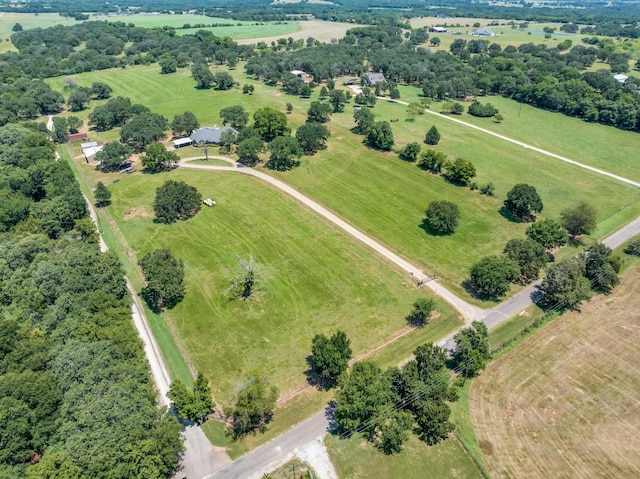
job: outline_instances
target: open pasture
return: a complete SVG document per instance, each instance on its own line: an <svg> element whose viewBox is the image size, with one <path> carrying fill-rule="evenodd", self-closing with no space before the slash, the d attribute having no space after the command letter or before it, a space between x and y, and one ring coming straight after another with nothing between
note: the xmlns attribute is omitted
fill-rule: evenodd
<svg viewBox="0 0 640 479"><path fill-rule="evenodd" d="M166 174L130 176L112 185L113 203L109 211L138 258L154 248L168 248L185 262L187 296L174 310L165 311L164 315L180 339L192 363L211 378L216 399L223 404L231 398L249 372L256 371L265 375L284 392L304 384L311 339L315 333L344 330L350 339L355 354L386 338L406 325L405 317L420 294L407 278L393 270L382 260L280 193L252 179L233 173L178 171ZM171 225L154 224L152 206L155 189L168 178L186 181L199 189L203 196L215 199L219 205L213 208L205 208L193 219ZM255 299L230 301L224 294L238 268L237 255L247 259L251 255L261 266L262 278ZM452 315L444 314L433 323L438 329L443 322L450 325L444 329L451 331L458 324Z"/></svg>
<svg viewBox="0 0 640 479"><path fill-rule="evenodd" d="M475 117L466 113L452 117L566 157L584 164L598 168L640 182L640 160L637 155L640 144L640 134L597 123L586 122L580 119L567 116L560 113L547 111L500 96L477 97L480 102L493 104L505 118L500 124L491 119ZM415 87L401 86L402 100L408 102L420 100L421 90ZM438 113L441 109L442 103L432 102L430 109ZM471 102L462 102L466 110Z"/></svg>
<svg viewBox="0 0 640 479"><path fill-rule="evenodd" d="M400 120L392 124L397 148L412 141L422 142L427 129L435 123L443 137L437 147L452 158L463 157L473 162L478 172L477 183L481 186L491 181L496 185L496 197L486 197L475 191L449 184L443 178L423 171L399 159L396 153L371 150L362 144L364 138L349 131L353 127L352 106L348 105L344 113L335 114L327 125L332 134L327 149L311 157L303 157L300 167L290 172L274 174L298 188L403 255L424 266L428 273L435 273L459 294L465 294L459 283L467 276L469 267L481 256L500 252L509 239L523 235L527 225L510 222L499 213L508 189L518 182L526 182L536 187L545 205L542 217L556 217L565 206L581 199L593 202L597 207L600 226L594 237L603 237L640 213L640 192L615 180L590 172L429 114L418 116L414 122L406 121L406 106L381 100L373 110L379 120ZM304 122L310 101L282 93L279 89L255 81L238 70L230 71L239 83L253 83L257 89L253 96L243 95L236 88L228 91L197 90L187 69L171 75L160 75L157 65L110 71L106 76L116 95L128 96L135 102L147 105L154 111L172 119L174 115L188 110L194 112L204 127L220 124L219 111L226 106L241 104L252 114L257 108L268 105L284 111L285 103L292 102L294 109L288 120L294 129ZM446 199L460 205L461 221L455 234L448 236L429 236L421 226L426 206L432 201ZM80 86L105 79L105 72L92 72L73 77ZM592 144L590 150L606 149L610 146L602 136L600 141ZM594 127L574 119L572 128ZM47 80L58 89L62 82L60 78ZM483 124L489 128L500 127L487 118ZM100 136L116 135L113 131Z"/></svg>
<svg viewBox="0 0 640 479"><path fill-rule="evenodd" d="M402 452L392 455L384 455L359 435L355 435L348 439L340 439L330 435L325 438L325 443L332 461L340 478L347 479L380 477L384 478L399 477L407 479L422 479L426 477L478 479L483 477L458 441L454 437L434 446L429 446L419 440L415 435L411 433L410 438L404 446Z"/></svg>
<svg viewBox="0 0 640 479"><path fill-rule="evenodd" d="M640 270L637 266L623 276L621 284L609 296L602 295L583 305L581 313L568 313L550 323L535 333L516 348L490 364L472 384L470 405L481 450L494 478L521 477L535 478L604 477L637 477L640 473L640 444L637 440L637 431L640 424L640 379L637 344L640 339L639 319L640 301L637 292Z"/></svg>
<svg viewBox="0 0 640 479"><path fill-rule="evenodd" d="M449 47L456 39L471 40L484 40L501 45L503 48L508 45L518 45L526 43L546 44L550 48L554 47L556 43L561 42L566 39L571 39L574 45L581 44L582 38L591 35L571 34L560 31L561 23L547 23L529 22L526 29L516 28L522 21L515 20L516 29L511 27L509 20L499 19L458 18L454 17L444 19L432 17L423 17L410 19L411 26L415 28L426 26L445 26L448 32L440 33L429 33L430 37L437 37L442 41L438 47L434 47L428 41L424 46L435 50L442 49L449 51ZM472 25L479 23L481 28L487 28L495 33L495 36L477 36L471 35L477 28ZM545 39L544 27L550 27L555 29L550 39Z"/></svg>

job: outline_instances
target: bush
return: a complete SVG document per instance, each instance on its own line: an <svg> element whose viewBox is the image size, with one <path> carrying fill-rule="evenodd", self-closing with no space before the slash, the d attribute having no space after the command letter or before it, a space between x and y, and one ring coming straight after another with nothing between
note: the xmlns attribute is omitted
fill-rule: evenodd
<svg viewBox="0 0 640 479"><path fill-rule="evenodd" d="M473 116L480 117L492 117L500 112L490 103L484 105L476 100L468 107L468 113Z"/></svg>
<svg viewBox="0 0 640 479"><path fill-rule="evenodd" d="M420 153L421 149L420 145L416 142L410 143L403 147L398 156L405 161L412 162L416 161Z"/></svg>
<svg viewBox="0 0 640 479"><path fill-rule="evenodd" d="M429 145L437 145L441 139L441 135L434 124L428 131L426 134L424 142Z"/></svg>
<svg viewBox="0 0 640 479"><path fill-rule="evenodd" d="M476 170L474 165L470 161L459 158L447 167L445 176L450 182L464 186L469 185L471 181L476 175Z"/></svg>
<svg viewBox="0 0 640 479"><path fill-rule="evenodd" d="M629 243L626 247L624 251L627 254L636 256L640 256L640 238L637 238Z"/></svg>

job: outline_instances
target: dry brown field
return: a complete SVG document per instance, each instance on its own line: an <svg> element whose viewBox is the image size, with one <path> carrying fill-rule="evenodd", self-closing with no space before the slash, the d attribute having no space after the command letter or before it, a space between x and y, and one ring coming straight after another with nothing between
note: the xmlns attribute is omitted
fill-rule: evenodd
<svg viewBox="0 0 640 479"><path fill-rule="evenodd" d="M298 30L288 34L246 39L236 40L240 44L254 44L263 41L268 44L272 41L282 38L305 39L312 37L322 42L329 43L334 39L338 40L343 37L348 29L360 26L355 24L334 22L330 22L319 20L313 20L309 21L302 21L298 22Z"/></svg>
<svg viewBox="0 0 640 479"><path fill-rule="evenodd" d="M480 377L473 382L470 398L472 416L481 450L494 478L623 478L640 477L640 348L640 265L626 273L620 285L608 296L600 295L584 305L581 312L568 313L550 323L507 354L490 364Z"/></svg>

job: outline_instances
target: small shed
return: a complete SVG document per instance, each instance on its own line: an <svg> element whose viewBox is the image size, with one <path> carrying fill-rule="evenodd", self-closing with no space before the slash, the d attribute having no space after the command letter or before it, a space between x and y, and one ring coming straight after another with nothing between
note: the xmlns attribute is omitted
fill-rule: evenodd
<svg viewBox="0 0 640 479"><path fill-rule="evenodd" d="M176 149L184 147L192 144L192 139L188 137L184 137L186 138L181 138L173 140L172 142L174 146Z"/></svg>
<svg viewBox="0 0 640 479"><path fill-rule="evenodd" d="M311 75L303 71L299 70L292 70L290 73L296 76L304 81L309 81L311 77Z"/></svg>
<svg viewBox="0 0 640 479"><path fill-rule="evenodd" d="M614 80L615 80L620 83L624 84L627 80L628 78L629 77L623 74L616 74L614 75L613 76Z"/></svg>
<svg viewBox="0 0 640 479"><path fill-rule="evenodd" d="M80 145L82 150L92 147L98 146L98 143L94 141L90 142L81 143L81 145Z"/></svg>
<svg viewBox="0 0 640 479"><path fill-rule="evenodd" d="M382 83L386 81L386 80L383 73L369 73L371 74L367 74L364 78L364 81L367 85L372 87L379 83Z"/></svg>
<svg viewBox="0 0 640 479"><path fill-rule="evenodd" d="M97 153L103 149L103 146L91 146L93 147L89 147L82 150L86 161L89 162Z"/></svg>
<svg viewBox="0 0 640 479"><path fill-rule="evenodd" d="M430 27L428 31L434 33L446 33L447 31L447 29L443 27L433 26L435 27Z"/></svg>
<svg viewBox="0 0 640 479"><path fill-rule="evenodd" d="M67 138L67 141L74 141L83 140L88 138L87 133L77 133L73 134L69 134Z"/></svg>

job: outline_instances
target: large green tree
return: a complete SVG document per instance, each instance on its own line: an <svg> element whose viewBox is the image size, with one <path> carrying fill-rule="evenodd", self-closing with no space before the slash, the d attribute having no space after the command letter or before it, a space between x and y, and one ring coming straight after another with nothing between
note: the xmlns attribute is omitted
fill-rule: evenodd
<svg viewBox="0 0 640 479"><path fill-rule="evenodd" d="M183 299L185 293L184 276L184 264L182 260L174 257L169 249L157 249L141 257L139 264L145 278L146 285L142 290L142 295L153 310L160 311L164 308L172 308Z"/></svg>
<svg viewBox="0 0 640 479"><path fill-rule="evenodd" d="M347 369L349 360L351 359L352 353L349 340L343 331L338 331L329 338L323 334L318 334L313 337L311 346L313 370L320 376L331 381L335 381Z"/></svg>
<svg viewBox="0 0 640 479"><path fill-rule="evenodd" d="M499 298L508 292L510 288L510 283L516 281L520 275L520 269L518 263L504 256L493 256L483 257L471 267L469 281L470 285L477 294L491 299L495 299Z"/></svg>
<svg viewBox="0 0 640 479"><path fill-rule="evenodd" d="M171 168L179 162L180 158L174 151L167 150L165 146L160 143L155 142L148 145L145 150L145 154L141 160L143 166L146 170L153 171L158 171L164 169Z"/></svg>
<svg viewBox="0 0 640 479"><path fill-rule="evenodd" d="M119 170L124 162L127 161L132 154L132 150L128 145L124 145L117 141L112 141L104 145L101 151L95 154L95 160L99 163L98 168L102 171L110 172Z"/></svg>
<svg viewBox="0 0 640 479"><path fill-rule="evenodd" d="M412 162L416 161L421 151L421 147L417 142L413 142L404 146L399 153L399 157L405 161Z"/></svg>
<svg viewBox="0 0 640 479"><path fill-rule="evenodd" d="M371 147L377 149L388 151L392 149L394 142L394 136L390 124L384 120L380 122L374 122L367 131L367 144Z"/></svg>
<svg viewBox="0 0 640 479"><path fill-rule="evenodd" d="M326 147L326 142L330 136L329 130L323 125L319 123L305 123L304 125L300 126L296 132L295 137L303 150L307 154L312 154Z"/></svg>
<svg viewBox="0 0 640 479"><path fill-rule="evenodd" d="M196 117L193 113L189 111L185 111L182 115L175 115L175 116L170 126L173 131L179 134L184 135L190 135L193 131L199 127L199 123Z"/></svg>
<svg viewBox="0 0 640 479"><path fill-rule="evenodd" d="M179 416L188 420L200 423L204 421L215 406L213 402L208 382L202 373L198 372L197 378L193 387L190 391L183 383L178 380L172 382L167 396L171 399L174 410Z"/></svg>
<svg viewBox="0 0 640 479"><path fill-rule="evenodd" d="M466 186L470 184L472 179L476 176L476 169L472 162L458 157L454 162L447 166L445 175L447 179L453 183Z"/></svg>
<svg viewBox="0 0 640 479"><path fill-rule="evenodd" d="M128 145L135 151L140 152L144 150L147 145L157 141L164 136L165 132L169 125L166 118L158 114L148 112L144 112L133 116L130 121L125 124L122 128L120 138L122 143Z"/></svg>
<svg viewBox="0 0 640 479"><path fill-rule="evenodd" d="M423 326L428 323L430 319L432 314L436 309L436 301L432 298L420 297L414 303L412 312L409 314L408 318L411 323L421 326Z"/></svg>
<svg viewBox="0 0 640 479"><path fill-rule="evenodd" d="M519 221L530 221L535 220L534 213L538 213L542 211L543 207L542 201L535 188L535 187L523 183L515 185L507 194L507 197L504 203L504 206L511 216Z"/></svg>
<svg viewBox="0 0 640 479"><path fill-rule="evenodd" d="M239 391L232 409L230 415L232 422L230 429L230 433L236 438L241 437L255 430L265 431L267 425L271 420L278 395L278 389L261 376L251 375L243 388Z"/></svg>
<svg viewBox="0 0 640 479"><path fill-rule="evenodd" d="M432 231L438 234L450 234L454 232L458 224L460 215L458 206L455 204L446 200L432 201L425 210L427 225Z"/></svg>
<svg viewBox="0 0 640 479"><path fill-rule="evenodd" d="M287 124L287 119L285 114L271 107L265 107L258 110L254 113L254 129L260 134L264 141L269 142L279 136L288 136L291 131Z"/></svg>
<svg viewBox="0 0 640 479"><path fill-rule="evenodd" d="M596 212L594 207L588 203L583 201L564 209L560 214L563 226L568 230L569 234L573 237L584 234L589 234L597 227Z"/></svg>
<svg viewBox="0 0 640 479"><path fill-rule="evenodd" d="M110 203L111 195L112 195L109 189L101 182L97 182L96 187L94 191L94 195L96 202L96 206L100 207L108 205Z"/></svg>
<svg viewBox="0 0 640 479"><path fill-rule="evenodd" d="M350 98L344 90L336 89L332 89L329 93L329 102L333 107L333 112L336 113L344 111L344 108L349 98Z"/></svg>
<svg viewBox="0 0 640 479"><path fill-rule="evenodd" d="M330 121L332 112L332 108L329 104L318 101L313 101L310 106L307 113L307 122L312 123L325 123Z"/></svg>
<svg viewBox="0 0 640 479"><path fill-rule="evenodd" d="M476 375L484 368L491 355L488 336L488 330L485 324L478 321L473 321L471 326L463 329L454 335L456 346L454 357L458 369L461 374L466 377L472 377Z"/></svg>
<svg viewBox="0 0 640 479"><path fill-rule="evenodd" d="M354 120L356 123L356 132L360 134L366 135L375 122L375 118L373 113L370 109L362 107L354 111Z"/></svg>
<svg viewBox="0 0 640 479"><path fill-rule="evenodd" d="M561 308L566 307L571 309L575 308L583 301L589 299L591 295L590 282L585 276L585 262L578 258L572 258L572 259L561 261L550 266L544 279L541 284L540 289L543 294L541 301L547 308Z"/></svg>
<svg viewBox="0 0 640 479"><path fill-rule="evenodd" d="M601 293L607 293L620 283L617 274L621 266L616 260L617 256L612 256L612 249L601 243L596 243L588 248L582 255L585 265L585 276L589 279L592 289Z"/></svg>
<svg viewBox="0 0 640 479"><path fill-rule="evenodd" d="M425 140L423 141L428 145L436 145L440 142L441 136L438 130L434 124L428 131L425 136Z"/></svg>
<svg viewBox="0 0 640 479"><path fill-rule="evenodd" d="M179 220L186 220L196 215L201 208L202 197L196 188L182 181L168 180L156 190L155 200L153 206L157 220L163 223L172 223Z"/></svg>
<svg viewBox="0 0 640 479"><path fill-rule="evenodd" d="M203 62L194 62L191 69L192 77L196 82L197 88L202 89L209 89L215 81L214 75L211 72L207 63Z"/></svg>
<svg viewBox="0 0 640 479"><path fill-rule="evenodd" d="M296 138L289 136L279 136L269 143L270 157L265 166L270 169L278 171L286 171L291 169L300 163L296 160L301 157L303 152Z"/></svg>
<svg viewBox="0 0 640 479"><path fill-rule="evenodd" d="M260 161L259 154L264 151L264 143L260 137L261 136L255 136L243 140L239 142L236 151L240 163L247 166L253 166Z"/></svg>
<svg viewBox="0 0 640 479"><path fill-rule="evenodd" d="M562 246L567 243L568 239L567 232L559 220L550 218L535 222L527 228L526 233L527 237L538 243L547 250L552 249L558 246Z"/></svg>
<svg viewBox="0 0 640 479"><path fill-rule="evenodd" d="M548 257L545 248L538 243L528 238L523 239L512 239L506 245L503 252L510 259L517 262L520 268L520 279L523 284L529 283L538 278L540 270L548 262Z"/></svg>
<svg viewBox="0 0 640 479"><path fill-rule="evenodd" d="M223 120L223 125L229 125L235 129L240 130L246 126L249 120L249 115L243 107L239 105L233 105L235 106L226 107L220 110L220 116Z"/></svg>

